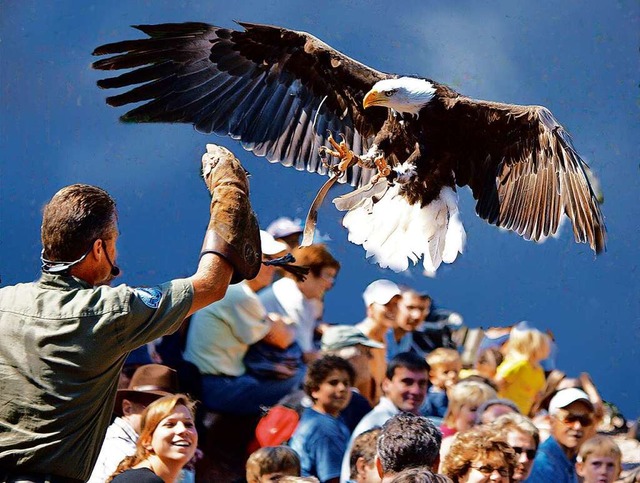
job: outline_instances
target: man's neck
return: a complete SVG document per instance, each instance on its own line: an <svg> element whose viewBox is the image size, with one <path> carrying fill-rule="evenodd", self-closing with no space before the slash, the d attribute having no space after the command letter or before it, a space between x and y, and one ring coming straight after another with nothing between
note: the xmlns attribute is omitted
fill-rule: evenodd
<svg viewBox="0 0 640 483"><path fill-rule="evenodd" d="M378 323L374 320L369 317L368 316L365 320L358 324L363 332L370 338L376 341L385 343L385 335L388 329L387 327Z"/></svg>
<svg viewBox="0 0 640 483"><path fill-rule="evenodd" d="M394 338L396 342L398 342L409 332L399 327L395 327L393 330Z"/></svg>
<svg viewBox="0 0 640 483"><path fill-rule="evenodd" d="M259 282L255 279L251 280L246 280L245 282L248 287L255 293L256 293L267 286L269 285L264 283Z"/></svg>
<svg viewBox="0 0 640 483"><path fill-rule="evenodd" d="M569 448L565 446L558 442L558 440L554 438L554 439L569 461L572 462L577 455L579 448Z"/></svg>

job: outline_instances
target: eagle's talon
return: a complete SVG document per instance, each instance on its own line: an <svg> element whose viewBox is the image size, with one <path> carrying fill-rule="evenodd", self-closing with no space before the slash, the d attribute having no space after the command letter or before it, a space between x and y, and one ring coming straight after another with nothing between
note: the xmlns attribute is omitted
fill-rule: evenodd
<svg viewBox="0 0 640 483"><path fill-rule="evenodd" d="M339 143L335 140L330 132L328 133L327 142L335 149L325 146L320 147L321 157L329 155L341 159L337 165L337 168L340 173L344 172L354 163L354 159L359 163L359 158L348 148L344 134L338 133L341 140Z"/></svg>
<svg viewBox="0 0 640 483"><path fill-rule="evenodd" d="M378 173L380 176L387 177L391 174L391 169L384 158L385 157L379 157L374 160L375 165L378 169Z"/></svg>

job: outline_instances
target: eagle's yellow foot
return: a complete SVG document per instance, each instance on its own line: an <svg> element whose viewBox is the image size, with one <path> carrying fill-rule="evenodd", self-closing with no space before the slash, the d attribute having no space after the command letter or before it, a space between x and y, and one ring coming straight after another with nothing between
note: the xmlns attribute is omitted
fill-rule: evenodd
<svg viewBox="0 0 640 483"><path fill-rule="evenodd" d="M391 174L391 169L388 164L384 158L385 157L379 157L374 160L374 162L379 172L378 174L382 176L387 177Z"/></svg>
<svg viewBox="0 0 640 483"><path fill-rule="evenodd" d="M353 164L358 161L358 157L349 149L343 135L339 134L342 140L339 144L330 133L327 140L334 149L324 146L320 147L320 155L323 157L327 155L339 158L341 160L337 165L337 170L341 173L347 170Z"/></svg>
<svg viewBox="0 0 640 483"><path fill-rule="evenodd" d="M387 178L391 173L391 169L386 161L383 157L379 157L373 160L378 170L377 174L374 175L371 179L371 184L376 184L382 177Z"/></svg>

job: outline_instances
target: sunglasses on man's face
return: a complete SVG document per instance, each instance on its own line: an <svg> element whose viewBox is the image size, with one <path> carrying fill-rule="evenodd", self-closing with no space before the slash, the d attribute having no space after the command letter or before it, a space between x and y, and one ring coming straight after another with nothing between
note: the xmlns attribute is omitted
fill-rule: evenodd
<svg viewBox="0 0 640 483"><path fill-rule="evenodd" d="M521 447L513 446L512 448L518 456L524 453L526 454L528 460L533 460L535 457L536 453L536 449L526 449Z"/></svg>
<svg viewBox="0 0 640 483"><path fill-rule="evenodd" d="M563 416L558 416L558 419L566 425L570 425L578 421L582 427L587 427L592 425L594 421L592 417L588 415L580 415L568 414Z"/></svg>

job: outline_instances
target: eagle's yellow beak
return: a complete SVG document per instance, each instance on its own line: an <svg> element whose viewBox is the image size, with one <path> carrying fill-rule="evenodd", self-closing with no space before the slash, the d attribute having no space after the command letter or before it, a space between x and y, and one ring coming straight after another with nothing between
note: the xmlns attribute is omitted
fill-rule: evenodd
<svg viewBox="0 0 640 483"><path fill-rule="evenodd" d="M363 106L365 109L369 107L382 104L380 101L386 98L382 93L376 90L370 90L365 96L363 102Z"/></svg>

